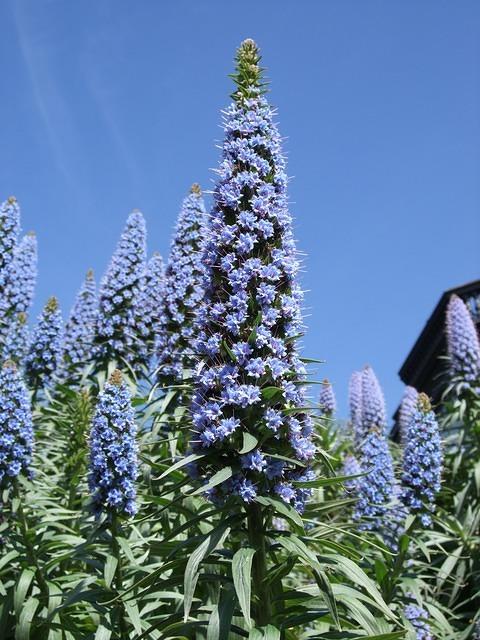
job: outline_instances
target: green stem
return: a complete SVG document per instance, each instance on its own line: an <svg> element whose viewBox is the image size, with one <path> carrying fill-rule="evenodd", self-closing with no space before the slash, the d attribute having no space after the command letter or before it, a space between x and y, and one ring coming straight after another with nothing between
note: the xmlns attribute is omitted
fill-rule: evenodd
<svg viewBox="0 0 480 640"><path fill-rule="evenodd" d="M42 595L48 603L49 595L49 588L40 566L34 545L31 540L28 533L30 528L27 517L23 509L22 499L18 483L16 480L13 489L13 497L17 500L16 517L23 540L25 548L26 556L30 566L35 567L35 575L38 586Z"/></svg>
<svg viewBox="0 0 480 640"><path fill-rule="evenodd" d="M251 547L255 549L252 566L252 587L253 585L254 617L257 625L264 626L271 623L272 613L272 607L269 587L266 581L267 571L267 563L266 544L263 513L260 505L253 504L248 507L247 515L248 537Z"/></svg>
<svg viewBox="0 0 480 640"><path fill-rule="evenodd" d="M117 559L117 563L114 581L114 585L117 595L120 595L123 590L123 571L121 549L117 539L121 534L121 525L117 514L115 512L112 514L111 527L111 534L112 554ZM119 599L115 609L115 623L118 624L119 633L118 640L128 640L128 626L125 614L125 610L123 600Z"/></svg>

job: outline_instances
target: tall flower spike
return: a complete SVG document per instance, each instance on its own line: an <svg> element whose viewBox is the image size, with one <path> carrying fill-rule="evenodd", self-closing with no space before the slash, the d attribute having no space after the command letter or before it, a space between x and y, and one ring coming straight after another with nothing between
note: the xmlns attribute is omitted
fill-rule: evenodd
<svg viewBox="0 0 480 640"><path fill-rule="evenodd" d="M312 418L300 409L306 404L302 384L306 370L298 355L295 338L303 329L300 307L302 292L295 278L299 268L287 199L287 179L279 132L273 121L274 112L262 94L262 82L258 50L253 41L247 40L241 45L237 55L236 89L233 104L225 111L223 157L219 170L204 257L207 285L204 304L200 306L197 350L201 357L195 380L192 449L205 455L193 471L204 483L221 469L231 467L231 478L208 494L214 500L234 499L250 503L258 495L278 496L301 512L311 490L295 488L293 481L311 479L313 472L303 466L314 458L316 449L312 441Z"/></svg>
<svg viewBox="0 0 480 640"><path fill-rule="evenodd" d="M351 376L349 383L349 398L350 420L355 441L355 442L359 442L361 438L362 402L362 375L361 371L354 371Z"/></svg>
<svg viewBox="0 0 480 640"><path fill-rule="evenodd" d="M95 343L99 358L104 360L125 361L134 367L139 363L137 322L142 291L144 287L146 260L146 227L144 218L141 212L133 211L129 216L125 227L106 273L101 282L99 297L99 310L96 327Z"/></svg>
<svg viewBox="0 0 480 640"><path fill-rule="evenodd" d="M206 215L201 189L197 183L191 187L190 193L183 201L176 226L165 276L165 293L160 315L160 323L156 350L158 355L159 379L165 384L182 379L184 369L193 368L192 351L192 341L194 337L194 324L195 314L204 297L204 268L202 264L202 246L205 239Z"/></svg>
<svg viewBox="0 0 480 640"><path fill-rule="evenodd" d="M15 248L12 259L5 271L5 276L3 293L0 297L0 342L5 341L11 322L20 313L28 314L33 300L37 276L37 240L34 233L30 232L22 238L20 242Z"/></svg>
<svg viewBox="0 0 480 640"><path fill-rule="evenodd" d="M381 532L386 529L385 516L388 510L388 505L394 497L394 478L393 461L386 437L386 411L384 397L379 383L371 367L367 366L361 371L361 419L359 432L356 441L356 450L362 471L367 473L357 483L358 494L359 498L354 513L354 520L361 520L361 528Z"/></svg>
<svg viewBox="0 0 480 640"><path fill-rule="evenodd" d="M17 201L14 197L10 197L0 205L0 292L2 291L4 283L5 270L13 259L14 250L16 246L18 235L20 231L20 210Z"/></svg>
<svg viewBox="0 0 480 640"><path fill-rule="evenodd" d="M434 636L432 635L431 628L427 621L429 618L428 612L424 609L414 604L410 604L405 607L404 614L406 619L411 623L416 635L416 640L434 640Z"/></svg>
<svg viewBox="0 0 480 640"><path fill-rule="evenodd" d="M326 378L322 384L321 390L319 396L320 415L328 417L332 417L336 410L336 400L332 385Z"/></svg>
<svg viewBox="0 0 480 640"><path fill-rule="evenodd" d="M6 337L3 348L2 361L9 360L17 364L18 368L23 368L29 347L29 332L26 313L21 312L12 318Z"/></svg>
<svg viewBox="0 0 480 640"><path fill-rule="evenodd" d="M360 464L357 459L354 455L347 455L343 461L342 474L344 476L356 476L362 473ZM343 484L348 492L356 489L359 478L353 478L349 480L345 480Z"/></svg>
<svg viewBox="0 0 480 640"><path fill-rule="evenodd" d="M361 420L362 424L361 429L364 435L368 434L372 429L377 429L385 434L387 422L385 402L382 390L373 369L367 365L362 371L362 403Z"/></svg>
<svg viewBox="0 0 480 640"><path fill-rule="evenodd" d="M33 448L33 431L31 411L27 391L20 375L14 363L7 361L0 372L0 487L5 488L10 484L21 474L31 476L31 468Z"/></svg>
<svg viewBox="0 0 480 640"><path fill-rule="evenodd" d="M146 272L145 285L141 295L141 300L139 306L140 315L138 319L138 329L142 340L144 366L148 366L151 358L155 350L156 338L160 330L161 307L163 306L165 283L165 272L162 258L159 253L154 253L148 262Z"/></svg>
<svg viewBox="0 0 480 640"><path fill-rule="evenodd" d="M61 359L63 340L63 323L60 309L56 298L52 297L48 301L40 315L33 331L26 363L26 375L29 386L35 389L50 386L59 367Z"/></svg>
<svg viewBox="0 0 480 640"><path fill-rule="evenodd" d="M447 307L446 324L447 343L448 355L450 359L450 366L452 375L463 378L466 382L470 383L478 380L480 376L480 347L479 338L471 316L464 302L457 295L452 295Z"/></svg>
<svg viewBox="0 0 480 640"><path fill-rule="evenodd" d="M103 511L109 514L132 516L137 512L135 482L138 472L136 428L129 389L123 380L120 371L115 370L99 396L91 427L89 443L90 449L90 461L89 484L94 510L98 516Z"/></svg>
<svg viewBox="0 0 480 640"><path fill-rule="evenodd" d="M407 437L408 428L413 415L416 410L419 392L412 386L406 386L405 388L403 397L400 405L398 419L400 438L401 443L405 445Z"/></svg>
<svg viewBox="0 0 480 640"><path fill-rule="evenodd" d="M360 444L359 449L360 464L362 472L366 472L366 475L359 478L356 486L358 494L358 500L355 506L354 515L354 520L360 521L360 528L364 530L371 530L381 533L389 527L385 516L388 512L388 506L394 497L394 477L393 462L386 437L378 428L373 428Z"/></svg>
<svg viewBox="0 0 480 640"><path fill-rule="evenodd" d="M83 369L91 360L93 349L93 343L97 313L97 303L96 288L93 270L90 269L87 273L84 281L78 293L65 328L65 333L63 357L63 363L64 373L67 377Z"/></svg>
<svg viewBox="0 0 480 640"><path fill-rule="evenodd" d="M427 527L431 525L431 515L435 508L435 499L441 485L442 463L442 455L441 442L438 425L427 396L421 392L418 397L417 407L409 424L403 458L402 488L401 499L411 513L419 514L423 526Z"/></svg>

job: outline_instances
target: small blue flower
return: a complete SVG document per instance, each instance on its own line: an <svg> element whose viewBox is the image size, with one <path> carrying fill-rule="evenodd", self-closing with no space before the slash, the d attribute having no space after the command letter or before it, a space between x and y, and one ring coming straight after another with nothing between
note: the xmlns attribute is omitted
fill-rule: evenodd
<svg viewBox="0 0 480 640"><path fill-rule="evenodd" d="M114 513L127 516L134 516L137 510L135 481L138 474L137 446L136 441L136 428L129 389L123 381L121 374L117 369L112 375L99 396L91 427L89 443L90 449L90 461L89 484L94 510L98 514L104 511L109 514Z"/></svg>

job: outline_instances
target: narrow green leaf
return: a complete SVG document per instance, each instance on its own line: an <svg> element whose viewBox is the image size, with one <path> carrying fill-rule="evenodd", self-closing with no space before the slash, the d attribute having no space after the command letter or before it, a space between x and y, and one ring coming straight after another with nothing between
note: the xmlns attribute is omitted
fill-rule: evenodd
<svg viewBox="0 0 480 640"><path fill-rule="evenodd" d="M206 484L200 487L188 495L193 496L203 493L228 479L232 476L232 469L229 467L225 467L214 474Z"/></svg>
<svg viewBox="0 0 480 640"><path fill-rule="evenodd" d="M192 604L196 585L199 577L199 567L201 562L213 552L216 548L222 544L230 529L222 525L211 531L205 539L193 552L190 556L185 570L184 581L184 622L187 622Z"/></svg>
<svg viewBox="0 0 480 640"><path fill-rule="evenodd" d="M251 451L257 446L258 442L257 438L248 432L243 432L243 442L242 447L239 452L239 454L245 454Z"/></svg>
<svg viewBox="0 0 480 640"><path fill-rule="evenodd" d="M94 640L110 640L112 633L112 631L101 625L100 625L97 630L95 634Z"/></svg>
<svg viewBox="0 0 480 640"><path fill-rule="evenodd" d="M255 550L251 548L241 548L234 555L232 561L232 572L234 585L242 612L246 622L247 628L251 628L252 624L250 613L251 591L251 570L253 558Z"/></svg>
<svg viewBox="0 0 480 640"><path fill-rule="evenodd" d="M33 570L28 568L29 569L24 569L17 582L14 595L14 608L16 616L19 617L24 605L24 601L29 589L35 574Z"/></svg>
<svg viewBox="0 0 480 640"><path fill-rule="evenodd" d="M303 521L301 517L297 511L292 507L286 503L279 499L263 496L258 496L255 501L264 506L268 506L273 507L276 512L282 516L283 516L292 522L303 531Z"/></svg>
<svg viewBox="0 0 480 640"><path fill-rule="evenodd" d="M171 466L156 479L160 480L173 472L205 456L202 454L193 454L181 459Z"/></svg>
<svg viewBox="0 0 480 640"><path fill-rule="evenodd" d="M108 555L105 562L104 567L104 578L107 588L110 588L117 568L118 563L118 559L112 555Z"/></svg>
<svg viewBox="0 0 480 640"><path fill-rule="evenodd" d="M19 621L15 631L15 640L29 640L33 620L40 601L35 598L29 598L22 607L19 618Z"/></svg>

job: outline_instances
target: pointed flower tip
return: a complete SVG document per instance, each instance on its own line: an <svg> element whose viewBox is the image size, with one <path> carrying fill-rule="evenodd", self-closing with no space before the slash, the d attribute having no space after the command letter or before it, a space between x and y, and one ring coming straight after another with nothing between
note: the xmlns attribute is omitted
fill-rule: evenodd
<svg viewBox="0 0 480 640"><path fill-rule="evenodd" d="M27 314L24 312L19 312L17 316L17 318L20 324L22 325L26 324L27 320Z"/></svg>
<svg viewBox="0 0 480 640"><path fill-rule="evenodd" d="M87 280L93 280L94 276L94 270L91 268L87 270L86 276Z"/></svg>
<svg viewBox="0 0 480 640"><path fill-rule="evenodd" d="M48 300L46 304L45 309L50 312L55 312L58 308L59 306L57 298L53 296L48 299Z"/></svg>
<svg viewBox="0 0 480 640"><path fill-rule="evenodd" d="M418 401L417 401L419 409L424 413L429 413L432 409L431 403L429 398L427 394L423 393L420 393L418 397Z"/></svg>
<svg viewBox="0 0 480 640"><path fill-rule="evenodd" d="M193 183L190 189L190 191L192 194L199 195L202 193L200 185L197 183Z"/></svg>
<svg viewBox="0 0 480 640"><path fill-rule="evenodd" d="M8 204L10 204L12 205L17 203L17 200L15 196L9 196L7 200Z"/></svg>
<svg viewBox="0 0 480 640"><path fill-rule="evenodd" d="M123 382L123 378L122 374L120 370L116 369L117 370L114 370L109 379L109 383L116 386L121 386Z"/></svg>
<svg viewBox="0 0 480 640"><path fill-rule="evenodd" d="M249 58L251 62L256 58L258 63L259 54L259 50L258 46L253 39L249 38L243 40L239 47L238 52L238 57L244 57L245 59Z"/></svg>
<svg viewBox="0 0 480 640"><path fill-rule="evenodd" d="M32 230L30 231L25 235L28 237L30 237L35 238L36 236L36 232Z"/></svg>
<svg viewBox="0 0 480 640"><path fill-rule="evenodd" d="M243 99L249 99L258 96L262 91L262 73L263 71L259 64L261 59L260 53L257 44L251 39L246 39L241 44L237 51L236 60L236 71L232 77L237 86L235 93L232 96L235 101L239 101Z"/></svg>

